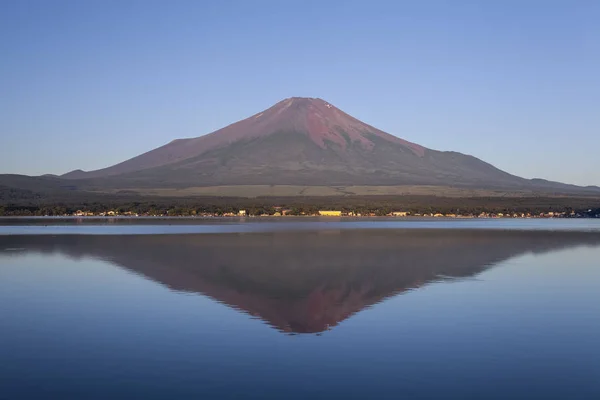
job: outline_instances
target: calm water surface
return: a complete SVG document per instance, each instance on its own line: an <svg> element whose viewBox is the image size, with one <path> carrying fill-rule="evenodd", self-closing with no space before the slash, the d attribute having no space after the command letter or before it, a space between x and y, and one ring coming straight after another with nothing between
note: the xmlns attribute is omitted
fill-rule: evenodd
<svg viewBox="0 0 600 400"><path fill-rule="evenodd" d="M187 398L218 399L318 399L323 398L390 399L600 399L600 231L596 225L557 221L542 225L474 225L444 222L436 229L417 221L391 226L395 221L355 222L303 222L301 227L270 222L253 224L213 222L209 224L106 223L10 224L0 226L0 399L155 399ZM166 229L170 226L194 228L188 234ZM196 233L205 226L221 230Z"/></svg>
<svg viewBox="0 0 600 400"><path fill-rule="evenodd" d="M593 231L600 232L600 219L513 219L509 218L497 219L415 218L348 218L291 217L239 218L192 218L128 217L104 218L86 217L82 218L48 217L4 218L0 217L0 235L69 234L88 234L92 235L111 234L179 234L208 233L237 233L326 230L341 229L345 230L390 229L458 229L570 231Z"/></svg>

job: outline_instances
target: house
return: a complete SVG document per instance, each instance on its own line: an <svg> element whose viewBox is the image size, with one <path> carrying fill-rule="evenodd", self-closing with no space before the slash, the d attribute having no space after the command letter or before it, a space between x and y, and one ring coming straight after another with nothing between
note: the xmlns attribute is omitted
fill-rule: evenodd
<svg viewBox="0 0 600 400"><path fill-rule="evenodd" d="M319 213L320 216L341 216L342 212L340 211L336 211L320 210Z"/></svg>
<svg viewBox="0 0 600 400"><path fill-rule="evenodd" d="M246 210L239 210L238 212L238 216L245 216L247 215Z"/></svg>
<svg viewBox="0 0 600 400"><path fill-rule="evenodd" d="M408 215L408 212L400 211L395 211L397 212L392 212L392 215L396 217L404 217Z"/></svg>

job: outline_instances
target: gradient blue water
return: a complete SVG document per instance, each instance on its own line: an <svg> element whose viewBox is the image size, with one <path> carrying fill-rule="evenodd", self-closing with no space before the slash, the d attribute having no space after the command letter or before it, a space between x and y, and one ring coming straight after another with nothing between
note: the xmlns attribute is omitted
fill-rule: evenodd
<svg viewBox="0 0 600 400"><path fill-rule="evenodd" d="M558 244L570 240L568 247L553 249L544 238L532 238L537 244L503 260L483 266L481 272L453 279L438 278L383 297L380 301L365 305L330 329L308 334L281 331L261 312L251 315L252 299L260 299L260 289L241 290L229 277L221 292L229 300L256 290L256 296L238 300L241 308L199 291L180 290L168 283L148 278L151 262L132 252L144 265L124 268L121 253L110 253L117 245L100 240L89 245L67 239L59 244L32 237L0 242L0 399L69 398L77 399L142 398L280 398L499 399L600 399L600 243L582 238L554 238ZM504 236L498 246L514 246ZM175 241L165 244L164 251L175 247ZM174 249L171 260L182 262ZM103 248L102 253L94 253L93 246ZM204 268L199 255L198 268Z"/></svg>

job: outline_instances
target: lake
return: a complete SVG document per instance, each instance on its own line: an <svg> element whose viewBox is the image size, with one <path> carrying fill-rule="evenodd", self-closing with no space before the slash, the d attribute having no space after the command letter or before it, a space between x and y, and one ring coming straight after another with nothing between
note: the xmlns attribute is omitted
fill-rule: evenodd
<svg viewBox="0 0 600 400"><path fill-rule="evenodd" d="M0 399L161 399L184 398L221 399L600 399L600 220L353 220L349 219L159 220L3 219L0 228Z"/></svg>

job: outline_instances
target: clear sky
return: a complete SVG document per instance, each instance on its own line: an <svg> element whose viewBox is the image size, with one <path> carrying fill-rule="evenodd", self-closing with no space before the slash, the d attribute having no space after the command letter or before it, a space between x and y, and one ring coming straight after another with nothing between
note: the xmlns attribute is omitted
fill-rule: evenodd
<svg viewBox="0 0 600 400"><path fill-rule="evenodd" d="M385 131L434 149L458 151L476 156L514 174L581 184L600 184L600 0L411 1L344 0L262 1L199 0L195 1L62 1L0 0L0 173L59 174L78 168L90 170L112 165L181 137L198 137L262 110L283 99L294 96L321 97L354 116Z"/></svg>

